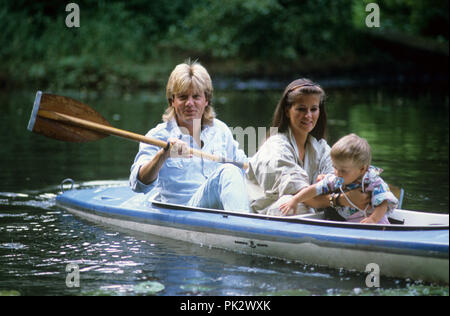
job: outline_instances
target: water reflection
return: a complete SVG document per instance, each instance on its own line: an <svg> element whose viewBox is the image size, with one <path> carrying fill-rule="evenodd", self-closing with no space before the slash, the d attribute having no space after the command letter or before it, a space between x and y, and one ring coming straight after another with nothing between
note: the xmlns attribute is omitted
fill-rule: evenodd
<svg viewBox="0 0 450 316"><path fill-rule="evenodd" d="M364 287L365 275L267 258L253 257L150 236L145 236L85 222L57 208L54 202L61 180L69 177L75 179L76 187L113 186L120 184L128 177L129 168L137 149L137 143L111 138L92 143L70 144L47 139L27 132L26 127L35 92L2 94L0 134L1 149L0 214L0 290L14 290L23 295L141 295L142 291L148 290L147 294L168 295L253 295L264 294L317 295L356 294L352 289ZM405 187L406 192L405 208L435 212L448 212L448 94L415 94L393 92L328 90L329 143L352 131L368 139L374 151L374 163L384 169L386 181ZM98 98L77 93L67 94L94 107L114 125L120 128L144 134L151 127L158 123L165 105L163 94L144 92L126 98L102 96ZM231 126L268 126L275 105L281 93L277 90L251 91L222 91L215 93L215 104L219 117ZM80 267L80 288L68 288L65 283L66 275L65 266L72 262ZM383 281L382 287L409 291L408 281L389 279ZM444 287L440 292L448 295L448 287Z"/></svg>
<svg viewBox="0 0 450 316"><path fill-rule="evenodd" d="M60 210L54 204L54 193L46 195L48 200L36 202L36 208L25 210L22 205L8 206L3 204L0 213L0 289L14 290L23 295L177 295L270 295L274 294L295 295L333 295L345 293L351 294L354 288L360 288L364 285L365 275L275 259L242 255L234 253L143 234L92 224ZM66 275L65 267L69 264L79 265L80 277L80 288L70 288L65 285ZM404 288L408 282L391 279L383 279L384 288ZM35 199L42 194L29 194L29 199Z"/></svg>

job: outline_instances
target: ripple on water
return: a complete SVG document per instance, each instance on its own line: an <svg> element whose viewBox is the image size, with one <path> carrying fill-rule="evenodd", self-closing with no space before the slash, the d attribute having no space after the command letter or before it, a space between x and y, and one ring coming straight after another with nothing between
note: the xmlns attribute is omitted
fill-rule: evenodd
<svg viewBox="0 0 450 316"><path fill-rule="evenodd" d="M45 192L43 193L38 192L31 194L20 193L10 192L0 192L0 206L6 208L11 209L11 208L15 209L19 208L23 210L24 209L32 209L34 212L36 209L49 210L55 205L55 199L57 195L54 193ZM12 214L8 212L9 216ZM18 214L15 215L18 216Z"/></svg>
<svg viewBox="0 0 450 316"><path fill-rule="evenodd" d="M0 244L0 249L7 249L16 250L29 248L25 245L20 243L14 242L10 242L12 243L4 243Z"/></svg>
<svg viewBox="0 0 450 316"><path fill-rule="evenodd" d="M18 279L25 280L17 289L23 294L31 293L82 295L245 295L249 294L282 295L448 295L448 288L421 287L417 286L405 288L403 284L395 285L401 289L370 291L360 288L359 279L364 280L364 276L332 271L290 262L250 257L191 245L187 247L182 243L133 234L122 233L107 227L89 224L54 206L55 194L38 192L28 194L0 192L0 272L12 286ZM78 264L81 276L82 288L77 292L65 287L65 266L70 263ZM149 283L159 279L161 285ZM55 284L61 284L61 288L55 290Z"/></svg>

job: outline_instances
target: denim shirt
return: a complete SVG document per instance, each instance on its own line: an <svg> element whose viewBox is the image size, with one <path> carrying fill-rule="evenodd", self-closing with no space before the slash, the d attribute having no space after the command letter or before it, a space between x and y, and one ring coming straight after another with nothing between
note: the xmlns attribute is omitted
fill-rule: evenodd
<svg viewBox="0 0 450 316"><path fill-rule="evenodd" d="M143 143L140 143L138 152L132 166L129 181L133 191L141 193L147 193L152 190L159 192L162 202L181 204L186 204L192 196L221 163L211 161L197 157L187 158L175 158L169 157L165 162L159 172L157 179L150 184L144 184L138 179L138 175L140 167L153 159L160 148L156 146ZM247 158L244 152L238 148L239 144L235 141L231 132L227 125L215 118L212 125L204 125L200 134L200 138L203 143L203 148L200 148L190 135L183 134L177 124L175 118L170 121L161 123L147 133L146 136L165 141L170 137L179 139L187 143L189 147L232 160L242 162L246 162Z"/></svg>

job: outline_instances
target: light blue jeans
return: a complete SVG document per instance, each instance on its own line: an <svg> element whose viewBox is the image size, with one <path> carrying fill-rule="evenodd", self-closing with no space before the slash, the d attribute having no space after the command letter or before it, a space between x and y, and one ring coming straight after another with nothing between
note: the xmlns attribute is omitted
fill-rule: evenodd
<svg viewBox="0 0 450 316"><path fill-rule="evenodd" d="M230 211L245 212L250 212L248 197L246 188L245 179L241 169L231 164L223 164L203 183L189 201L188 206L207 208L221 209Z"/></svg>

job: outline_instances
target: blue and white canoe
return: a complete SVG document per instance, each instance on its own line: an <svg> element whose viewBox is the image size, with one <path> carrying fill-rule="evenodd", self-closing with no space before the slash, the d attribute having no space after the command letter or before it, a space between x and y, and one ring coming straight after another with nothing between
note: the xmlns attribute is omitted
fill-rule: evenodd
<svg viewBox="0 0 450 316"><path fill-rule="evenodd" d="M156 198L151 198L147 195L134 193L125 185L109 187L97 187L67 190L56 197L57 205L76 215L94 222L211 247L225 249L242 253L259 255L297 261L303 263L364 272L369 263L377 264L382 276L413 279L448 284L449 278L449 215L419 212L397 209L389 219L397 224L386 225L350 223L324 220L322 213L287 217L279 217L256 214L240 213L211 209L195 208L158 202Z"/></svg>

